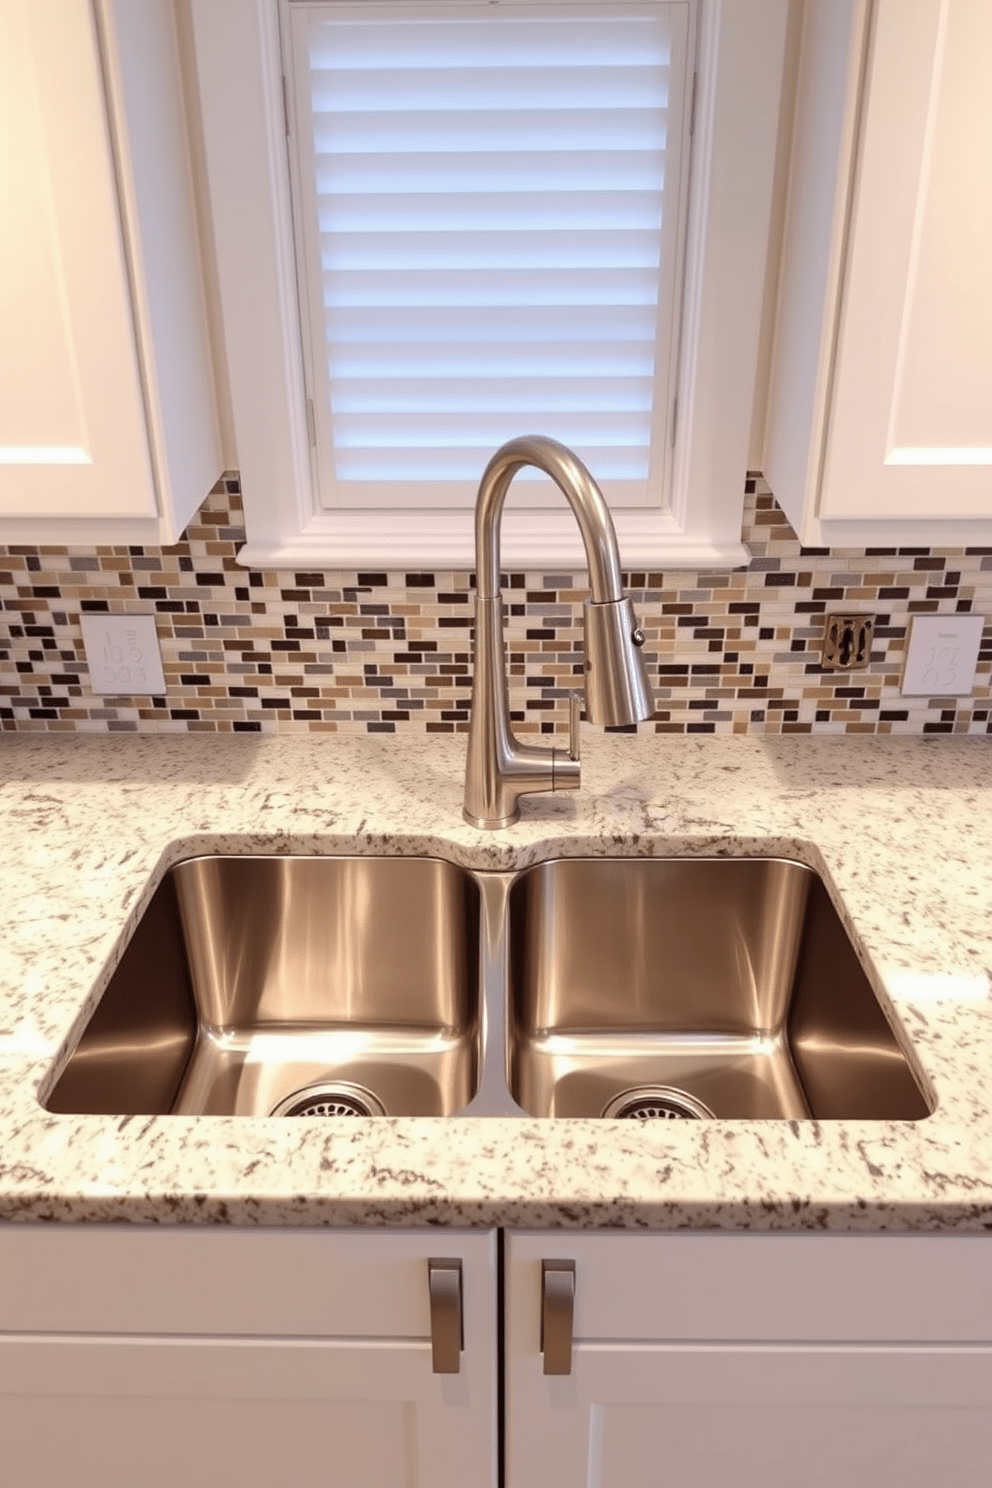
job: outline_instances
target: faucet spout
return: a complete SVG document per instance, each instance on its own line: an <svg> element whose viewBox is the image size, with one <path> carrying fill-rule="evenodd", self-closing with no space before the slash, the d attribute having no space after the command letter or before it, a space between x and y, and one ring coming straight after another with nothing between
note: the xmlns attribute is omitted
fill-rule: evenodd
<svg viewBox="0 0 992 1488"><path fill-rule="evenodd" d="M568 448L544 436L526 436L509 441L491 459L480 482L475 519L477 597L474 677L463 815L472 825L493 829L510 825L519 815L519 796L533 792L578 788L580 778L577 713L574 708L569 751L520 744L513 735L508 712L499 570L500 566L499 527L506 494L515 475L527 465L541 470L555 481L569 503L582 535L589 571L591 598L585 605L586 707L589 720L606 726L633 723L651 716L653 701L640 649L645 639L622 588L619 555L613 522L602 493L582 462Z"/></svg>

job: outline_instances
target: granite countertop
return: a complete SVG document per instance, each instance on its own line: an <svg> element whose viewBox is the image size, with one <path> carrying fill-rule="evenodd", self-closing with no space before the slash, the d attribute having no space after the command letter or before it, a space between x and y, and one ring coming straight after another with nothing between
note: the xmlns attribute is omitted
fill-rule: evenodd
<svg viewBox="0 0 992 1488"><path fill-rule="evenodd" d="M528 798L521 822L504 832L482 833L461 823L463 738L5 735L0 743L0 796L5 848L0 867L4 928L0 952L0 1220L356 1224L682 1229L982 1231L992 1229L992 754L988 739L734 738L605 735L584 729L584 787L578 795ZM912 1046L936 1110L921 1122L632 1122L389 1118L338 1124L220 1117L109 1117L48 1114L38 1102L109 976L121 944L166 865L203 851L435 853L470 867L510 869L559 852L632 855L776 853L799 857L821 871Z"/></svg>

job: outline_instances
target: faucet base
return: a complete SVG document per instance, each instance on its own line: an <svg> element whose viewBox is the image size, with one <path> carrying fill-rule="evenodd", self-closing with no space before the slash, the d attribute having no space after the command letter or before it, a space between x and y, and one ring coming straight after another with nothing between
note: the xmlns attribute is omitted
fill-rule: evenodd
<svg viewBox="0 0 992 1488"><path fill-rule="evenodd" d="M465 822L474 827L485 830L497 830L511 825L519 820L520 812L518 806L511 814L501 818L481 818L473 815L463 808L462 815Z"/></svg>

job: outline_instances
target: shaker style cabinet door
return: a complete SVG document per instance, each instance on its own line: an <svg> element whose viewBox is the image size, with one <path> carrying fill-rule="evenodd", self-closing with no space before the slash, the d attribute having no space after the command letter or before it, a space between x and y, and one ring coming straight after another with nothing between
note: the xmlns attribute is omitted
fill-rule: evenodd
<svg viewBox="0 0 992 1488"><path fill-rule="evenodd" d="M992 541L992 300L988 292L988 267L992 254L992 100L986 72L992 44L992 7L984 0L809 0L804 12L763 466L772 489L803 542L817 545L972 544Z"/></svg>
<svg viewBox="0 0 992 1488"><path fill-rule="evenodd" d="M155 517L156 503L145 425L145 417L94 12L88 0L61 0L58 5L38 5L35 0L0 0L0 170L4 195L0 237L0 517Z"/></svg>
<svg viewBox="0 0 992 1488"><path fill-rule="evenodd" d="M486 1482L483 1465L473 1460L473 1435L460 1431L449 1383L431 1376L429 1345L407 1341L289 1340L80 1339L67 1337L0 1341L0 1436L9 1483L42 1488L167 1488L237 1484L239 1488L267 1488L294 1481L362 1488L462 1487L465 1482Z"/></svg>
<svg viewBox="0 0 992 1488"><path fill-rule="evenodd" d="M987 0L880 0L873 21L849 250L841 306L833 396L820 508L823 519L868 515L893 519L949 516L992 519L992 303L987 280L992 251L992 97L988 85L988 59L992 52L992 9Z"/></svg>
<svg viewBox="0 0 992 1488"><path fill-rule="evenodd" d="M989 1242L946 1241L802 1237L571 1236L559 1234L508 1236L506 1251L506 1488L727 1488L836 1488L840 1482L874 1488L933 1488L941 1482L980 1479L992 1448L992 1331L970 1288L992 1268ZM570 1356L560 1356L561 1308L542 1269L547 1260L575 1262ZM923 1283L928 1293L920 1307L920 1293L905 1289ZM545 1374L548 1352L553 1366L569 1373Z"/></svg>
<svg viewBox="0 0 992 1488"><path fill-rule="evenodd" d="M57 0L0 0L0 543L175 542L222 469L175 11L169 0Z"/></svg>
<svg viewBox="0 0 992 1488"><path fill-rule="evenodd" d="M298 1482L372 1488L495 1488L497 1456L495 1235L486 1233L179 1230L17 1225L0 1227L0 1478L29 1488L214 1488L218 1485L259 1488ZM444 1263L432 1301L430 1261Z"/></svg>

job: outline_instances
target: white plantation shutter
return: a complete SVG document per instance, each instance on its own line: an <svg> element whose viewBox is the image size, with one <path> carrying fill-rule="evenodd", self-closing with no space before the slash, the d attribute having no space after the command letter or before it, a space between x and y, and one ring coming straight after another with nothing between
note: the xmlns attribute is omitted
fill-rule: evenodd
<svg viewBox="0 0 992 1488"><path fill-rule="evenodd" d="M688 5L390 6L365 4L293 4L289 22L294 173L320 494L324 507L470 506L483 468L499 443L521 433L546 433L577 449L615 506L662 506L670 435L684 158ZM539 477L524 500L550 502Z"/></svg>

